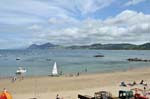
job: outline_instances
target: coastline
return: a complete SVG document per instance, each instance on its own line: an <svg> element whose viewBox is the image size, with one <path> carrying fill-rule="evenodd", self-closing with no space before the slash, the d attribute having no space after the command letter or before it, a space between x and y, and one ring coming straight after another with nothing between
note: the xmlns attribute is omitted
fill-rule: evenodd
<svg viewBox="0 0 150 99"><path fill-rule="evenodd" d="M102 74L114 73L119 72L127 72L132 70L135 71L133 70L137 70L141 69L139 70L143 69L141 70L145 69L146 71L146 68L150 69L150 66L146 65L146 66L139 67L133 68L135 67L130 67L127 69L128 68L124 69L110 70L103 71L91 72L84 72L86 71L79 72L81 76L82 75L87 75ZM39 78L46 77L50 77L52 76L48 74L46 75L26 75L25 73L24 77L27 78L37 78L41 77ZM77 76L77 74L78 72L74 73L65 73L58 77L70 77ZM3 79L1 80L6 79L10 79L16 75L12 75L14 76L0 76L0 80Z"/></svg>
<svg viewBox="0 0 150 99"><path fill-rule="evenodd" d="M71 77L67 77L63 76L59 77L39 76L33 77L25 77L25 79L20 81L18 80L12 84L11 79L7 78L8 79L0 79L0 89L6 88L11 93L14 98L12 99L28 99L34 97L40 97L37 99L44 99L51 98L55 98L56 94L58 94L66 99L77 99L77 95L80 94L84 94L93 96L95 92L103 90L110 91L113 95L114 96L118 96L118 92L121 88L119 85L121 81L130 82L132 83L133 81L140 82L142 79L149 83L150 81L149 74L150 76L150 68L148 67L142 67L144 68L139 68L133 69L126 71L108 72L103 73L85 74L81 74L80 76L76 77L75 76Z"/></svg>

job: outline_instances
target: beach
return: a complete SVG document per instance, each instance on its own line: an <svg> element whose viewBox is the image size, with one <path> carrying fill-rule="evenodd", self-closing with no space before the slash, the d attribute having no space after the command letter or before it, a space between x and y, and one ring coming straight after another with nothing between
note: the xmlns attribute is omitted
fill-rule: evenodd
<svg viewBox="0 0 150 99"><path fill-rule="evenodd" d="M13 83L12 83L10 78L2 79L1 77L0 82L0 89L6 88L12 95L13 97L13 99L24 99L35 98L35 97L38 99L55 99L57 94L59 94L60 97L64 99L77 99L78 94L94 96L94 92L102 91L103 90L111 92L114 97L118 96L118 91L121 90L128 90L133 87L121 87L119 86L121 81L124 81L128 83L133 83L131 82L135 81L138 83L142 80L146 81L149 85L150 80L149 75L150 77L150 68L139 68L137 69L133 69L126 71L122 71L105 73L85 74L81 74L80 76L76 77L77 76L69 77L64 76L58 77L40 76L41 77L35 76L37 77L25 77L24 80L18 80Z"/></svg>

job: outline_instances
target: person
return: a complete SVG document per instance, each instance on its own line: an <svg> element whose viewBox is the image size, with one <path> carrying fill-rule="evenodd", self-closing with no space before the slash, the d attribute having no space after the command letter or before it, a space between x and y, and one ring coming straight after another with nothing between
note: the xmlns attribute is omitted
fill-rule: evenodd
<svg viewBox="0 0 150 99"><path fill-rule="evenodd" d="M133 86L137 84L136 81L133 81L133 83L129 83L126 85Z"/></svg>
<svg viewBox="0 0 150 99"><path fill-rule="evenodd" d="M80 75L78 71L77 76L79 76Z"/></svg>
<svg viewBox="0 0 150 99"><path fill-rule="evenodd" d="M146 82L145 83L144 81L143 86L148 86Z"/></svg>
<svg viewBox="0 0 150 99"><path fill-rule="evenodd" d="M3 91L5 94L7 92L6 88L4 88Z"/></svg>
<svg viewBox="0 0 150 99"><path fill-rule="evenodd" d="M59 96L59 94L57 94L56 97L56 99L60 99Z"/></svg>
<svg viewBox="0 0 150 99"><path fill-rule="evenodd" d="M126 87L127 86L123 80L121 83L121 87L122 86Z"/></svg>
<svg viewBox="0 0 150 99"><path fill-rule="evenodd" d="M21 80L25 79L24 78L23 74L21 77Z"/></svg>
<svg viewBox="0 0 150 99"><path fill-rule="evenodd" d="M135 80L133 83L133 85L136 85L137 84Z"/></svg>
<svg viewBox="0 0 150 99"><path fill-rule="evenodd" d="M141 80L140 84L144 86L147 86L147 83L143 80Z"/></svg>
<svg viewBox="0 0 150 99"><path fill-rule="evenodd" d="M14 77L12 79L12 83L14 83L17 79L18 78Z"/></svg>
<svg viewBox="0 0 150 99"><path fill-rule="evenodd" d="M140 84L144 84L144 80L141 80Z"/></svg>
<svg viewBox="0 0 150 99"><path fill-rule="evenodd" d="M146 87L144 87L143 94L146 95Z"/></svg>
<svg viewBox="0 0 150 99"><path fill-rule="evenodd" d="M87 72L87 68L85 68L85 72Z"/></svg>

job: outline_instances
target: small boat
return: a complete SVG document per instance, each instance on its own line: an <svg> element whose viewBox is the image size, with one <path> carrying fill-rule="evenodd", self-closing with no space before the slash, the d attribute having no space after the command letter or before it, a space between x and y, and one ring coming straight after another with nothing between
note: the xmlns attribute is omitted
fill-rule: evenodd
<svg viewBox="0 0 150 99"><path fill-rule="evenodd" d="M94 57L104 57L104 55L94 55Z"/></svg>
<svg viewBox="0 0 150 99"><path fill-rule="evenodd" d="M16 60L21 60L21 58L19 57L17 57Z"/></svg>
<svg viewBox="0 0 150 99"><path fill-rule="evenodd" d="M47 58L46 61L51 61L51 59Z"/></svg>
<svg viewBox="0 0 150 99"><path fill-rule="evenodd" d="M25 68L19 67L18 68L16 71L16 74L21 74L26 73L27 70Z"/></svg>

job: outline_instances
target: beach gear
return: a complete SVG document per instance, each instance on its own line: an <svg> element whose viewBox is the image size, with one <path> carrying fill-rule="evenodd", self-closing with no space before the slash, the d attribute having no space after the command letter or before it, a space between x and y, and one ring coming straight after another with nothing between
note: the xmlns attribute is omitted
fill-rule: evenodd
<svg viewBox="0 0 150 99"><path fill-rule="evenodd" d="M148 99L148 96L147 98L145 94L144 96L144 90L139 88L134 88L130 90L136 91L135 92L134 98L137 99Z"/></svg>
<svg viewBox="0 0 150 99"><path fill-rule="evenodd" d="M98 91L100 92L95 92L94 94L94 98L93 96L85 95L78 94L78 98L81 99L112 99L112 94L110 92L104 91Z"/></svg>
<svg viewBox="0 0 150 99"><path fill-rule="evenodd" d="M98 91L100 92L95 92L95 96L94 94L95 99L112 99L112 94L110 92L104 91Z"/></svg>
<svg viewBox="0 0 150 99"><path fill-rule="evenodd" d="M78 98L81 99L94 99L96 98L88 95L84 95L78 94Z"/></svg>
<svg viewBox="0 0 150 99"><path fill-rule="evenodd" d="M133 91L126 91L120 90L119 93L119 98L122 99L129 99L133 98Z"/></svg>
<svg viewBox="0 0 150 99"><path fill-rule="evenodd" d="M145 96L141 96L140 94L136 93L134 97L136 99L149 99Z"/></svg>
<svg viewBox="0 0 150 99"><path fill-rule="evenodd" d="M12 99L12 97L10 93L6 91L7 92L1 92L0 95L0 99Z"/></svg>
<svg viewBox="0 0 150 99"><path fill-rule="evenodd" d="M135 91L135 94L141 92L143 93L144 90L139 88L134 88L130 90Z"/></svg>

